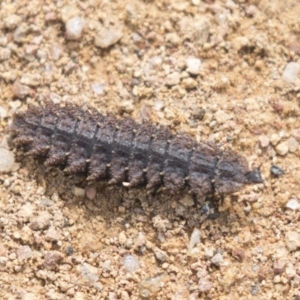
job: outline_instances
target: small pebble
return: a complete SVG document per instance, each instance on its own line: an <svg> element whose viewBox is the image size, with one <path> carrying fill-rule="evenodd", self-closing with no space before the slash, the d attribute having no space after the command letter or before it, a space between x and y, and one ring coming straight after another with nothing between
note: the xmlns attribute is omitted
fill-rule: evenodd
<svg viewBox="0 0 300 300"><path fill-rule="evenodd" d="M277 154L278 154L282 156L286 155L288 153L289 149L288 143L285 141L277 145L275 149Z"/></svg>
<svg viewBox="0 0 300 300"><path fill-rule="evenodd" d="M188 90L196 88L198 84L196 80L192 78L186 78L182 80L182 84L184 88Z"/></svg>
<svg viewBox="0 0 300 300"><path fill-rule="evenodd" d="M272 165L270 169L271 173L275 176L279 176L284 174L284 173L283 169L282 169L276 165Z"/></svg>
<svg viewBox="0 0 300 300"><path fill-rule="evenodd" d="M300 248L300 234L298 232L294 231L288 231L285 236L285 241L286 247L287 247L289 251L295 251L299 246Z"/></svg>
<svg viewBox="0 0 300 300"><path fill-rule="evenodd" d="M0 172L8 172L12 171L15 163L14 154L14 153L6 149L2 148L0 148Z"/></svg>
<svg viewBox="0 0 300 300"><path fill-rule="evenodd" d="M122 260L122 263L128 272L132 273L136 271L140 268L140 264L139 262L133 255L129 254L127 255L125 255Z"/></svg>
<svg viewBox="0 0 300 300"><path fill-rule="evenodd" d="M27 246L22 246L17 252L19 262L20 261L21 261L25 259L31 258L32 254L32 251L30 247L26 245Z"/></svg>
<svg viewBox="0 0 300 300"><path fill-rule="evenodd" d="M119 242L122 246L123 245L126 243L127 238L124 231L123 231L119 233L119 237L118 240L119 238Z"/></svg>
<svg viewBox="0 0 300 300"><path fill-rule="evenodd" d="M27 33L29 32L29 28L27 24L23 23L18 27L16 29L13 36L15 42L17 43L21 43L26 41Z"/></svg>
<svg viewBox="0 0 300 300"><path fill-rule="evenodd" d="M143 298L148 299L154 298L156 294L160 291L161 287L161 284L166 280L167 276L166 274L163 274L147 278L143 280L140 284L139 289L140 296Z"/></svg>
<svg viewBox="0 0 300 300"><path fill-rule="evenodd" d="M103 84L97 83L93 83L92 85L91 83L91 88L96 95L101 95L103 94L105 90L105 86Z"/></svg>
<svg viewBox="0 0 300 300"><path fill-rule="evenodd" d="M200 244L201 232L198 228L194 228L194 229L191 235L189 244L188 249L189 253L199 242Z"/></svg>
<svg viewBox="0 0 300 300"><path fill-rule="evenodd" d="M290 137L287 142L288 144L289 152L293 153L297 151L299 148L299 143L294 137Z"/></svg>
<svg viewBox="0 0 300 300"><path fill-rule="evenodd" d="M156 257L159 261L164 262L168 260L169 259L168 254L164 251L160 249L157 247L153 250Z"/></svg>
<svg viewBox="0 0 300 300"><path fill-rule="evenodd" d="M11 54L11 50L10 50L7 48L0 48L0 61L4 61L10 59Z"/></svg>
<svg viewBox="0 0 300 300"><path fill-rule="evenodd" d="M21 84L19 81L15 81L14 86L13 84L13 89L12 91L14 96L21 99L25 98L26 96L30 94L30 88L25 85Z"/></svg>
<svg viewBox="0 0 300 300"><path fill-rule="evenodd" d="M200 73L201 61L200 59L192 57L191 57L186 60L187 70L186 68L187 72L188 72L193 75L198 75Z"/></svg>
<svg viewBox="0 0 300 300"><path fill-rule="evenodd" d="M81 198L85 196L85 190L81 188L74 186L72 189L72 194L73 192L74 196L78 197L82 197Z"/></svg>
<svg viewBox="0 0 300 300"><path fill-rule="evenodd" d="M85 189L85 192L88 199L93 200L94 200L94 199L96 196L97 192L95 187L91 186L87 186Z"/></svg>
<svg viewBox="0 0 300 300"><path fill-rule="evenodd" d="M80 38L83 30L84 24L84 19L81 17L76 17L69 19L66 23L66 38L69 40L76 40Z"/></svg>
<svg viewBox="0 0 300 300"><path fill-rule="evenodd" d="M292 210L296 210L299 209L300 205L297 199L291 199L287 202L286 207Z"/></svg>
<svg viewBox="0 0 300 300"><path fill-rule="evenodd" d="M180 74L178 72L175 72L168 74L166 77L165 81L165 85L169 86L173 86L179 84L180 80Z"/></svg>
<svg viewBox="0 0 300 300"><path fill-rule="evenodd" d="M259 138L260 146L261 148L265 148L269 146L270 141L268 137L265 135L261 135Z"/></svg>
<svg viewBox="0 0 300 300"><path fill-rule="evenodd" d="M199 282L198 283L198 287L200 292L204 293L209 291L212 287L212 282L205 278L200 278Z"/></svg>
<svg viewBox="0 0 300 300"><path fill-rule="evenodd" d="M116 27L111 27L107 28L103 27L97 34L95 40L95 45L98 47L103 48L107 48L116 43L122 38L123 34L122 30Z"/></svg>
<svg viewBox="0 0 300 300"><path fill-rule="evenodd" d="M223 255L220 253L218 253L214 255L211 260L212 263L217 266L221 266L223 262Z"/></svg>
<svg viewBox="0 0 300 300"><path fill-rule="evenodd" d="M280 142L281 138L278 134L274 133L273 135L272 133L270 140L272 145L275 146Z"/></svg>
<svg viewBox="0 0 300 300"><path fill-rule="evenodd" d="M49 227L51 218L51 216L48 212L44 211L46 212L42 212L37 216L32 219L30 225L29 224L30 229L35 230L33 231L43 230Z"/></svg>
<svg viewBox="0 0 300 300"><path fill-rule="evenodd" d="M45 256L44 263L45 267L49 269L55 269L55 268L57 265L62 259L63 258L63 254L61 252L57 251L49 251Z"/></svg>
<svg viewBox="0 0 300 300"><path fill-rule="evenodd" d="M286 66L283 72L282 77L283 80L292 83L294 83L298 77L300 70L300 64L296 62L289 62Z"/></svg>

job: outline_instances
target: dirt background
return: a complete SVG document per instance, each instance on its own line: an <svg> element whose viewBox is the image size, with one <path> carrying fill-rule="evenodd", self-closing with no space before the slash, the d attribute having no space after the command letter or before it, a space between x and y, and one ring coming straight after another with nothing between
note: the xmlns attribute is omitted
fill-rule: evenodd
<svg viewBox="0 0 300 300"><path fill-rule="evenodd" d="M100 1L1 0L0 7L0 133L1 140L0 163L0 275L0 299L110 299L221 299L300 299L300 264L299 193L300 164L299 159L300 125L299 118L300 78L300 2L296 0L211 1L191 0L133 1ZM110 111L120 116L129 115L138 121L148 119L157 124L164 124L175 132L188 131L197 141L206 140L224 143L247 158L251 166L260 166L265 183L246 187L237 194L228 196L220 207L220 216L215 220L207 220L201 198L196 204L187 193L172 197L147 195L146 190L129 190L100 184L87 184L81 177L65 178L59 170L46 168L33 159L8 147L9 128L14 111L25 108L28 102L41 104L48 98L57 103L68 101L93 106L103 113ZM272 164L280 167L285 173L275 177L270 171Z"/></svg>

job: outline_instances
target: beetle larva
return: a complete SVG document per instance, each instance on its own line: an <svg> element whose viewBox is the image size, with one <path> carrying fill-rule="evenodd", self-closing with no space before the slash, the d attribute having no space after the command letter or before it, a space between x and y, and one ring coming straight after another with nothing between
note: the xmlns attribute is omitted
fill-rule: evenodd
<svg viewBox="0 0 300 300"><path fill-rule="evenodd" d="M108 179L110 184L122 184L128 187L145 186L150 189L161 186L171 193L186 189L196 196L211 194L223 195L236 192L246 184L257 183L263 183L259 169L249 170L247 160L242 156L229 149L221 150L219 146L213 143L196 143L189 134L173 134L164 127L156 127L148 122L139 124L130 118L120 119L111 114L104 116L94 109L85 110L75 104L69 103L62 107L49 101L43 107L29 105L27 111L16 113L12 125L12 134L15 144L23 146L28 153L45 159L46 165L63 167L65 172L70 174L81 173L85 174L88 180Z"/></svg>

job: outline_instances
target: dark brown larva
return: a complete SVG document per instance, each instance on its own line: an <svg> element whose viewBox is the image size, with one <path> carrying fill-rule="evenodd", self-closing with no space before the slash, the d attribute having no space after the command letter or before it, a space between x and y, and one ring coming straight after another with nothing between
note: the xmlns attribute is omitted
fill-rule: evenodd
<svg viewBox="0 0 300 300"><path fill-rule="evenodd" d="M78 106L68 102L63 108L49 101L42 107L29 105L26 112L16 114L12 124L12 134L15 144L23 146L33 155L45 158L45 165L64 167L66 173L85 173L88 180L109 179L109 184L122 184L128 187L145 186L150 189L163 186L166 191L173 193L186 188L193 194L200 196L208 194L217 194L221 195L236 192L246 184L253 183L262 183L262 178L258 169L249 170L246 159L229 149L222 150L214 143L204 143L198 144L187 134L174 135L164 127L157 128L148 122L138 124L130 118L118 119L113 115L104 116L94 109L84 110Z"/></svg>

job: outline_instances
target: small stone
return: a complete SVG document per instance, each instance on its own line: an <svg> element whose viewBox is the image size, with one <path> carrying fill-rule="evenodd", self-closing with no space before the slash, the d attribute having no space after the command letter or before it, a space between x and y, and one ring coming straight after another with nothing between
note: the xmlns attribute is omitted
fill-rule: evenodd
<svg viewBox="0 0 300 300"><path fill-rule="evenodd" d="M271 173L275 176L279 176L284 174L284 170L280 168L280 167L276 165L272 165L270 169Z"/></svg>
<svg viewBox="0 0 300 300"><path fill-rule="evenodd" d="M123 32L119 25L115 25L113 26L103 27L97 34L95 40L95 45L98 47L103 48L107 48L116 43L123 37Z"/></svg>
<svg viewBox="0 0 300 300"><path fill-rule="evenodd" d="M300 248L300 234L298 232L294 231L288 231L286 234L285 239L286 247L287 247L289 251L295 251L299 246Z"/></svg>
<svg viewBox="0 0 300 300"><path fill-rule="evenodd" d="M194 228L194 229L191 235L189 244L188 248L188 252L192 252L191 251L196 245L200 243L201 233L201 232L198 228Z"/></svg>
<svg viewBox="0 0 300 300"><path fill-rule="evenodd" d="M168 254L164 251L160 249L157 247L153 250L156 257L159 261L164 262L168 260L169 259Z"/></svg>
<svg viewBox="0 0 300 300"><path fill-rule="evenodd" d="M293 83L297 80L300 70L300 64L296 62L289 62L286 66L283 72L282 77L283 80L288 82Z"/></svg>
<svg viewBox="0 0 300 300"><path fill-rule="evenodd" d="M158 292L159 292L162 286L162 285L167 278L167 276L166 274L162 274L156 276L147 278L142 281L139 286L139 293L142 298L149 299L154 298Z"/></svg>
<svg viewBox="0 0 300 300"><path fill-rule="evenodd" d="M28 86L35 86L35 87L40 85L42 78L40 74L36 73L32 74L28 73L24 73L26 74L23 74L20 80L20 83L25 85Z"/></svg>
<svg viewBox="0 0 300 300"><path fill-rule="evenodd" d="M69 19L66 23L66 38L69 40L76 40L80 38L84 27L84 19L81 17L76 17Z"/></svg>
<svg viewBox="0 0 300 300"><path fill-rule="evenodd" d="M93 83L92 85L91 83L91 88L96 95L102 95L105 91L105 86L103 84L97 83Z"/></svg>
<svg viewBox="0 0 300 300"><path fill-rule="evenodd" d="M209 291L212 287L212 282L205 278L200 278L199 282L198 283L198 287L200 292L204 293Z"/></svg>
<svg viewBox="0 0 300 300"><path fill-rule="evenodd" d="M56 231L54 227L50 227L45 235L45 239L48 241L55 242L59 241L60 237L60 234Z"/></svg>
<svg viewBox="0 0 300 300"><path fill-rule="evenodd" d="M22 20L21 16L14 14L9 14L5 19L4 17L3 23L4 27L10 30L12 30L14 29L21 24Z"/></svg>
<svg viewBox="0 0 300 300"><path fill-rule="evenodd" d="M123 245L126 243L127 239L127 238L124 231L120 232L119 236L118 240L119 238L119 242L122 246Z"/></svg>
<svg viewBox="0 0 300 300"><path fill-rule="evenodd" d="M22 296L22 300L37 300L38 298L32 293L27 293L27 292Z"/></svg>
<svg viewBox="0 0 300 300"><path fill-rule="evenodd" d="M174 46L176 46L180 44L181 44L181 39L178 34L174 32L175 33L167 33L166 36L166 42L168 42Z"/></svg>
<svg viewBox="0 0 300 300"><path fill-rule="evenodd" d="M273 270L275 274L279 274L283 273L284 269L285 269L286 261L284 260L280 260L275 262L274 261Z"/></svg>
<svg viewBox="0 0 300 300"><path fill-rule="evenodd" d="M136 271L140 268L140 264L139 262L133 255L129 254L127 255L125 255L122 260L122 263L128 272L132 273Z"/></svg>
<svg viewBox="0 0 300 300"><path fill-rule="evenodd" d="M4 61L10 59L11 54L11 50L7 48L0 48L0 61Z"/></svg>
<svg viewBox="0 0 300 300"><path fill-rule="evenodd" d="M169 74L166 76L165 82L165 85L169 86L173 86L179 84L180 82L180 74L178 72L174 72Z"/></svg>
<svg viewBox="0 0 300 300"><path fill-rule="evenodd" d="M261 135L259 138L260 146L261 148L265 148L269 146L270 141L268 137L265 135Z"/></svg>
<svg viewBox="0 0 300 300"><path fill-rule="evenodd" d="M211 259L214 255L214 250L211 248L206 248L204 254L204 255L207 259Z"/></svg>
<svg viewBox="0 0 300 300"><path fill-rule="evenodd" d="M91 186L87 186L85 190L86 195L88 199L93 200L95 199L97 192L95 187Z"/></svg>
<svg viewBox="0 0 300 300"><path fill-rule="evenodd" d="M293 153L297 151L299 148L299 143L294 137L290 137L287 142L288 144L289 152Z"/></svg>
<svg viewBox="0 0 300 300"><path fill-rule="evenodd" d="M296 274L296 270L294 266L291 262L288 262L286 266L285 272L288 278L293 278Z"/></svg>
<svg viewBox="0 0 300 300"><path fill-rule="evenodd" d="M281 155L282 156L283 156L287 154L289 150L288 143L285 141L277 145L275 149L277 154Z"/></svg>
<svg viewBox="0 0 300 300"><path fill-rule="evenodd" d="M4 148L0 148L0 172L11 172L13 169L15 163L14 154L14 153Z"/></svg>
<svg viewBox="0 0 300 300"><path fill-rule="evenodd" d="M59 44L55 43L51 45L50 50L51 56L54 61L56 61L61 57L63 50L62 46Z"/></svg>
<svg viewBox="0 0 300 300"><path fill-rule="evenodd" d="M20 261L21 261L25 259L31 258L32 254L32 251L30 247L26 245L27 246L22 246L17 252L19 262Z"/></svg>
<svg viewBox="0 0 300 300"><path fill-rule="evenodd" d="M31 229L35 231L42 230L47 229L45 228L49 227L51 218L50 214L46 212L41 212L38 216L33 218L29 226Z"/></svg>
<svg viewBox="0 0 300 300"><path fill-rule="evenodd" d="M188 72L193 75L198 75L200 73L201 61L200 59L192 57L191 57L186 60L187 69L187 73Z"/></svg>
<svg viewBox="0 0 300 300"><path fill-rule="evenodd" d="M182 80L183 87L188 90L196 88L198 84L196 80L192 78L186 78Z"/></svg>
<svg viewBox="0 0 300 300"><path fill-rule="evenodd" d="M85 196L85 190L81 188L74 186L72 189L73 195L74 193L74 196L82 198Z"/></svg>
<svg viewBox="0 0 300 300"><path fill-rule="evenodd" d="M218 253L214 255L211 260L212 263L217 266L221 266L223 262L223 255L220 253Z"/></svg>
<svg viewBox="0 0 300 300"><path fill-rule="evenodd" d="M15 81L14 85L13 86L13 95L18 98L22 99L26 97L26 96L30 94L30 88L22 84L18 81Z"/></svg>
<svg viewBox="0 0 300 300"><path fill-rule="evenodd" d="M195 6L199 6L201 2L201 0L192 0L192 4Z"/></svg>
<svg viewBox="0 0 300 300"><path fill-rule="evenodd" d="M80 269L84 282L81 282L93 286L97 291L102 290L103 287L101 283L99 281L98 283L99 277L98 272L98 268L95 267L87 263L83 263Z"/></svg>
<svg viewBox="0 0 300 300"><path fill-rule="evenodd" d="M28 25L24 23L25 24L22 24L18 27L16 29L13 36L15 42L17 43L21 43L26 41L28 30L29 32L29 28Z"/></svg>
<svg viewBox="0 0 300 300"><path fill-rule="evenodd" d="M292 210L296 210L299 209L300 205L297 199L291 199L287 202L286 207Z"/></svg>
<svg viewBox="0 0 300 300"><path fill-rule="evenodd" d="M63 256L63 254L61 252L57 251L49 251L45 256L44 262L44 266L49 269L55 269L58 263L62 260Z"/></svg>
<svg viewBox="0 0 300 300"><path fill-rule="evenodd" d="M278 134L274 133L273 135L272 133L270 140L272 145L275 146L280 142L281 138Z"/></svg>
<svg viewBox="0 0 300 300"><path fill-rule="evenodd" d="M73 18L80 15L80 10L74 5L67 5L61 8L61 18L64 23L65 23L72 18Z"/></svg>

